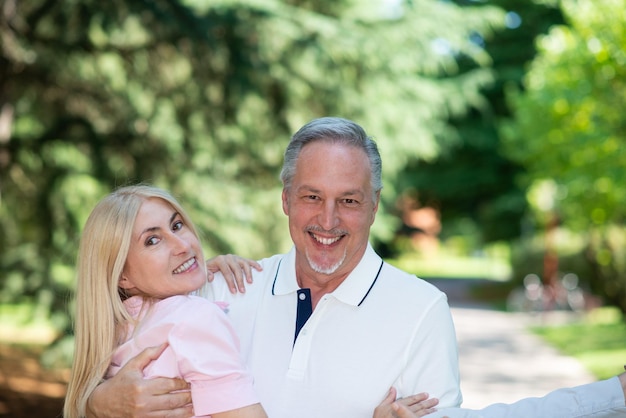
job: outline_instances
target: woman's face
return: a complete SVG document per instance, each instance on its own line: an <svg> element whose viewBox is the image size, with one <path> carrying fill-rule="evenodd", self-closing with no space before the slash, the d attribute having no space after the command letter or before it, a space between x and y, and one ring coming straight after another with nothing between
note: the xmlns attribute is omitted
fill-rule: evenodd
<svg viewBox="0 0 626 418"><path fill-rule="evenodd" d="M180 214L165 201L159 198L150 198L143 202L138 213L134 226L128 255L119 285L130 295L144 294L161 299L174 295L189 293L201 287L206 281L206 270L202 251L199 240L184 222Z"/></svg>

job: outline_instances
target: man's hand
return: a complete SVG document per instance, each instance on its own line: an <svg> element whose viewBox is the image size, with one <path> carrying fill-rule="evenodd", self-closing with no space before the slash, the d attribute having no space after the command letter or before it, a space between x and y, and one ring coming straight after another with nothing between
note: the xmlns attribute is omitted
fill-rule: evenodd
<svg viewBox="0 0 626 418"><path fill-rule="evenodd" d="M220 255L206 261L208 281L212 282L214 278L214 273L221 272L227 283L230 291L233 295L238 291L245 294L244 278L247 283L252 283L252 269L259 271L263 270L261 266L258 262L235 255L229 254L226 255Z"/></svg>
<svg viewBox="0 0 626 418"><path fill-rule="evenodd" d="M153 417L181 418L193 416L193 412L188 383L181 379L160 378L150 379L143 379L143 369L152 361L159 357L168 344L164 344L160 346L148 348L129 361L115 376L99 385L92 393L87 404L87 416L98 418Z"/></svg>
<svg viewBox="0 0 626 418"><path fill-rule="evenodd" d="M373 418L413 418L422 417L431 413L436 412L434 408L438 403L438 399L434 398L430 399L428 393L422 393L403 398L396 400L397 393L395 388L391 388L387 396L375 410Z"/></svg>

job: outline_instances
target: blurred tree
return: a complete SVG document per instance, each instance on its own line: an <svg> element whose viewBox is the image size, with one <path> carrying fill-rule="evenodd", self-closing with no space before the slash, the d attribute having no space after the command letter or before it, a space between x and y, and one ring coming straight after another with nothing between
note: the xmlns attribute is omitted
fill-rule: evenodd
<svg viewBox="0 0 626 418"><path fill-rule="evenodd" d="M81 227L95 202L113 187L133 182L150 182L173 191L189 209L204 234L208 254L232 252L257 257L288 249L289 242L280 205L278 174L288 136L306 121L321 115L341 115L361 122L378 140L385 164L385 186L383 206L396 198L397 175L414 156L433 158L456 139L446 120L482 103L479 88L491 80L486 51L471 41L471 34L485 36L504 21L502 12L494 7L461 8L451 3L432 0L358 2L354 1L155 0L151 1L4 0L1 13L0 98L0 253L2 301L37 300L42 313L58 312L59 327L67 326L65 303L73 282L73 263ZM376 240L389 239L395 219L382 212L374 229ZM456 77L458 55L477 64Z"/></svg>
<svg viewBox="0 0 626 418"><path fill-rule="evenodd" d="M539 53L524 81L525 92L510 95L516 111L514 121L503 128L509 155L524 165L528 172L526 180L531 187L537 212L546 221L556 212L568 228L588 234L588 255L604 294L626 313L626 237L624 228L626 188L626 152L624 147L626 138L626 124L622 109L626 95L626 0L565 0L560 3L569 25L556 27L539 42Z"/></svg>
<svg viewBox="0 0 626 418"><path fill-rule="evenodd" d="M440 210L443 221L443 237L463 233L460 229L469 221L477 225L471 230L480 236L479 243L514 239L520 235L522 219L527 211L524 187L515 180L523 170L521 166L502 153L498 125L503 118L510 117L511 111L505 99L505 89L509 86L520 86L527 65L537 53L534 44L536 36L546 33L552 25L564 23L558 6L541 1L513 0L492 0L480 3L501 7L505 11L504 26L491 36L485 37L478 33L469 34L471 41L488 52L492 60L493 82L483 88L484 101L472 108L470 112L452 117L451 124L455 127L459 139L457 145L446 150L434 160L416 159L410 162L401 179L403 186L413 190L414 197L423 205L431 205ZM458 60L461 73L476 69L476 62L461 55ZM455 0L459 6L470 7L478 2L468 0Z"/></svg>

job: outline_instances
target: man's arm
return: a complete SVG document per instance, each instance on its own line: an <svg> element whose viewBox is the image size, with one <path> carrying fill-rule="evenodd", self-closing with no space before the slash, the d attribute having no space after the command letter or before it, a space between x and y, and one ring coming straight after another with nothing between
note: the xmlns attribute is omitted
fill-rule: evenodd
<svg viewBox="0 0 626 418"><path fill-rule="evenodd" d="M162 344L161 346L148 348L129 361L116 375L100 384L90 396L87 405L87 417L92 418L158 417L179 418L193 416L189 386L185 380L165 378L143 379L143 369L152 361L159 357L168 344Z"/></svg>
<svg viewBox="0 0 626 418"><path fill-rule="evenodd" d="M451 314L445 296L437 293L437 297L433 299L424 316L418 322L414 332L414 337L407 349L405 369L395 385L400 397L405 397L422 392L427 392L439 400L439 408L459 407L462 401L455 330Z"/></svg>

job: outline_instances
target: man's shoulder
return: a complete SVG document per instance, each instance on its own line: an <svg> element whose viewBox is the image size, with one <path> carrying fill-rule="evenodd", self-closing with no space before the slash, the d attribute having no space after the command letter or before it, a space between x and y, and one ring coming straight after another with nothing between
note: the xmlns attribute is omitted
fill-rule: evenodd
<svg viewBox="0 0 626 418"><path fill-rule="evenodd" d="M252 284L245 283L246 289L246 293L253 293L260 292L265 286L267 282L274 279L279 264L284 255L282 254L277 254L257 261L263 269L259 271L252 269ZM228 288L226 281L221 273L217 271L214 275L213 281L202 288L197 294L211 300L224 301L232 301L238 297L233 297Z"/></svg>
<svg viewBox="0 0 626 418"><path fill-rule="evenodd" d="M385 283L397 288L401 288L405 291L410 292L417 292L421 294L426 294L432 296L440 296L444 295L440 289L427 281L418 277L414 274L405 271L386 262L384 264Z"/></svg>
<svg viewBox="0 0 626 418"><path fill-rule="evenodd" d="M272 271L275 271L281 261L286 254L277 254L257 261L262 266L263 270L259 272L254 271L260 275L267 274Z"/></svg>

